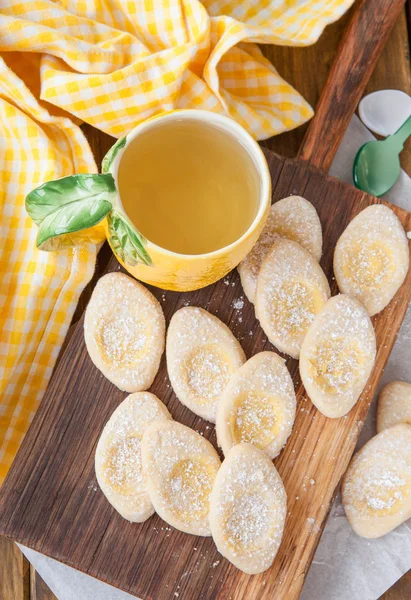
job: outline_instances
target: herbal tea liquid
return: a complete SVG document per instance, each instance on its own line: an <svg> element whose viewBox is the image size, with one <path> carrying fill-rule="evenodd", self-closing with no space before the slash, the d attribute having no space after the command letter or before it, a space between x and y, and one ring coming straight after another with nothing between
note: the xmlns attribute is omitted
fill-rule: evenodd
<svg viewBox="0 0 411 600"><path fill-rule="evenodd" d="M230 244L242 236L249 227L257 214L260 191L260 180L254 161L242 144L232 135L204 122L187 119L177 119L151 128L136 138L125 150L120 162L118 178L120 196L125 212L144 236L152 242L163 248L182 254L200 254L212 252Z"/></svg>

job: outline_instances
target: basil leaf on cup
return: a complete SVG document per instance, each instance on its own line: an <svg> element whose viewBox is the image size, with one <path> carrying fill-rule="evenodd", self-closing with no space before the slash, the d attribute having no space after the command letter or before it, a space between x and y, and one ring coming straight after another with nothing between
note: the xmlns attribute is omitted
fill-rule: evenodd
<svg viewBox="0 0 411 600"><path fill-rule="evenodd" d="M79 174L47 182L30 192L26 198L26 209L29 215L39 227L36 243L38 248L50 251L75 244L79 242L78 236L71 236L76 232L90 228L96 225L105 218L112 208L112 201L116 194L115 182L111 174ZM86 236L88 241L93 241L93 236Z"/></svg>
<svg viewBox="0 0 411 600"><path fill-rule="evenodd" d="M139 262L150 267L152 261L144 246L145 246L146 240L125 215L113 209L107 217L109 236L109 241L116 255L127 265L134 266Z"/></svg>
<svg viewBox="0 0 411 600"><path fill-rule="evenodd" d="M126 142L126 136L117 141L109 150L102 160L102 165L101 169L103 174L108 172L118 152L125 146Z"/></svg>

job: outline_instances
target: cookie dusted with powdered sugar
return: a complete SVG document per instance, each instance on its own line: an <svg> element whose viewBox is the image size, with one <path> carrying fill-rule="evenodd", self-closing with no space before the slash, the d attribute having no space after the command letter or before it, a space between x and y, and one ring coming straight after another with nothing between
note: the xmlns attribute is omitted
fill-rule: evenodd
<svg viewBox="0 0 411 600"><path fill-rule="evenodd" d="M308 330L301 347L299 367L302 382L309 397L315 406L327 417L336 418L344 416L356 403L364 388L374 366L376 351L376 341L374 329L366 309L359 301L345 294L341 294L331 298L324 306Z"/></svg>
<svg viewBox="0 0 411 600"><path fill-rule="evenodd" d="M146 491L142 476L141 451L141 441L144 433L148 426L157 421L166 421L171 419L169 412L163 403L155 396L148 392L139 392L130 395L117 407L104 428L97 445L95 457L95 470L98 483L102 491L112 506L126 519L133 522L142 522L149 518L154 512L154 508Z"/></svg>
<svg viewBox="0 0 411 600"><path fill-rule="evenodd" d="M93 292L85 314L84 329L86 346L91 359L104 376L120 389L129 392L135 392L149 389L158 370L165 343L165 319L160 305L156 299L142 284L122 273L109 273L99 280Z"/></svg>
<svg viewBox="0 0 411 600"><path fill-rule="evenodd" d="M277 456L286 442L291 432L295 418L296 404L295 392L290 375L283 359L273 352L261 352L252 357L234 374L222 396L217 412L217 422L216 426L218 443L225 455L235 445L243 442L250 443L263 450L271 459Z"/></svg>
<svg viewBox="0 0 411 600"><path fill-rule="evenodd" d="M347 517L353 529L358 535L368 538L377 538L386 534L411 517L411 425L405 424L399 424L381 432L369 441L353 458L343 479L342 492L342 499Z"/></svg>
<svg viewBox="0 0 411 600"><path fill-rule="evenodd" d="M170 421L152 425L145 433L142 444L142 459L144 479L148 493L157 513L170 525L184 532L195 535L210 536L209 513L210 495L220 463L218 455L212 445L203 437L188 427L176 422Z"/></svg>
<svg viewBox="0 0 411 600"><path fill-rule="evenodd" d="M330 296L330 290L328 282L318 262L299 243L286 239L277 239L263 261L258 275L258 279L255 308L257 317L270 342L279 350L295 358L299 357L301 345L309 326Z"/></svg>
<svg viewBox="0 0 411 600"><path fill-rule="evenodd" d="M401 423L407 423L411 425L411 384L404 381L394 381L387 384L381 391L378 399L377 420L377 431L379 432L394 425Z"/></svg>
<svg viewBox="0 0 411 600"><path fill-rule="evenodd" d="M280 237L296 241L304 248L319 262L322 252L322 229L318 215L313 205L301 196L291 196L275 202L272 206L265 226L256 244L247 256L238 266L241 281L244 292L249 300L254 303L257 289L257 279L261 264L276 239Z"/></svg>
<svg viewBox="0 0 411 600"><path fill-rule="evenodd" d="M334 255L334 271L337 283L340 291L354 296L362 302L371 316L383 310L392 299L402 284L409 268L409 254L408 241L404 230L398 218L391 209L383 205L372 205L360 212L347 227L337 242Z"/></svg>
<svg viewBox="0 0 411 600"><path fill-rule="evenodd" d="M213 539L220 553L237 567L248 574L261 573L270 567L281 543L287 511L287 497L281 478L270 459L265 453L251 445L242 443L232 448L226 457L217 475L211 495L210 512L210 522Z"/></svg>
<svg viewBox="0 0 411 600"><path fill-rule="evenodd" d="M168 331L166 352L168 373L173 389L180 401L197 415L215 424L217 407L221 396L231 377L246 360L244 353L238 341L224 323L204 309L195 307L183 307L175 313L171 320Z"/></svg>

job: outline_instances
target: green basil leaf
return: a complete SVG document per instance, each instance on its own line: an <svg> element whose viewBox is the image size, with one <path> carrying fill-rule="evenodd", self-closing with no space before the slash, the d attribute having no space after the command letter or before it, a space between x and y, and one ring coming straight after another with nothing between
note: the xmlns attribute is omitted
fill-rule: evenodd
<svg viewBox="0 0 411 600"><path fill-rule="evenodd" d="M109 169L110 169L111 165L119 151L125 146L126 142L126 135L124 137L118 140L110 149L104 157L102 161L102 173L108 173Z"/></svg>
<svg viewBox="0 0 411 600"><path fill-rule="evenodd" d="M149 266L153 263L145 248L146 240L138 230L134 226L125 214L119 212L113 209L107 217L109 236L110 243L116 255L127 265L134 266L139 263Z"/></svg>
<svg viewBox="0 0 411 600"><path fill-rule="evenodd" d="M47 182L36 188L29 193L26 198L26 209L29 215L36 224L40 225L46 216L59 211L60 208L70 203L81 203L83 200L91 198L105 200L110 200L116 193L116 188L114 180L111 174L99 175L101 174L80 174L66 177Z"/></svg>
<svg viewBox="0 0 411 600"><path fill-rule="evenodd" d="M58 243L58 239L56 239L56 244L46 244L52 238L58 238L64 235L68 235L81 230L90 228L97 224L105 218L112 208L111 202L95 197L91 197L66 204L55 211L46 216L40 224L36 242L38 248L47 250L54 249Z"/></svg>

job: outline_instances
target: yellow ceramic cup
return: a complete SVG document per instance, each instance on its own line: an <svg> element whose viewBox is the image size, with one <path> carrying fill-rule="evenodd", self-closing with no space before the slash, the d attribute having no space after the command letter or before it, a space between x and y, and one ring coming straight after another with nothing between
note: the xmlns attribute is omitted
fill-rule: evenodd
<svg viewBox="0 0 411 600"><path fill-rule="evenodd" d="M260 179L260 193L257 214L246 232L232 244L215 251L205 254L187 255L170 251L146 240L145 248L152 261L150 266L141 263L131 266L123 261L110 241L106 220L106 234L114 253L125 269L137 279L161 288L177 291L192 291L213 283L223 277L245 257L257 240L266 221L271 201L271 180L269 170L263 153L257 142L234 120L211 112L198 110L180 110L162 114L140 124L128 134L124 144L111 162L108 171L113 177L118 191L118 172L120 163L127 150L128 144L150 128L159 127L164 123L174 119L188 119L206 122L240 141L254 160ZM120 212L127 214L122 205L120 192L113 198L113 207Z"/></svg>

